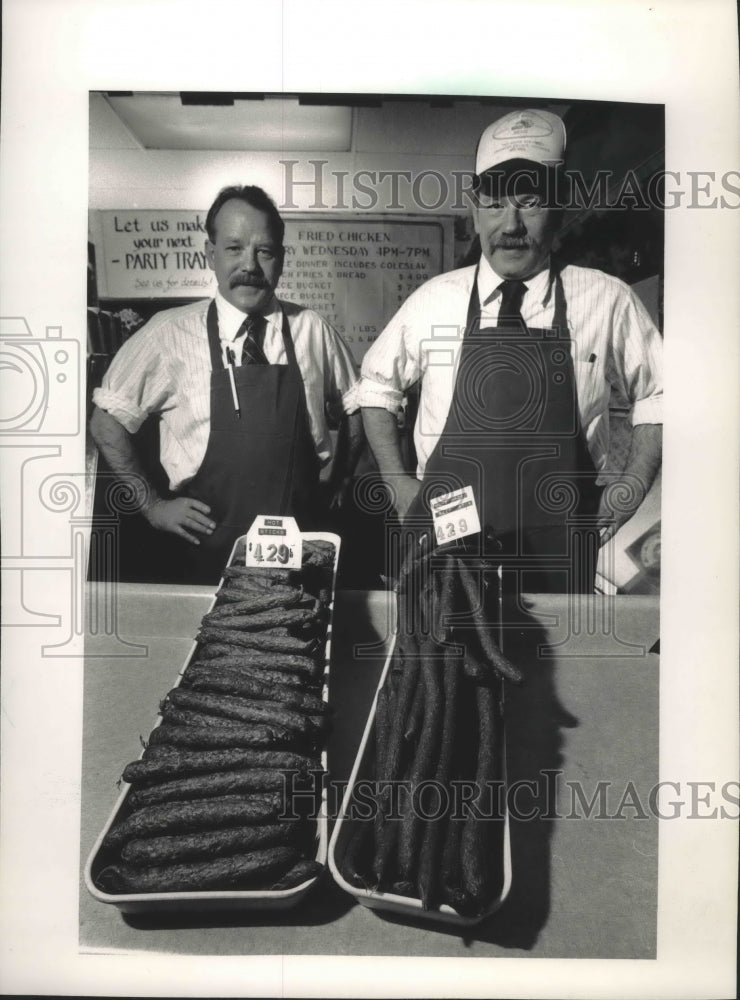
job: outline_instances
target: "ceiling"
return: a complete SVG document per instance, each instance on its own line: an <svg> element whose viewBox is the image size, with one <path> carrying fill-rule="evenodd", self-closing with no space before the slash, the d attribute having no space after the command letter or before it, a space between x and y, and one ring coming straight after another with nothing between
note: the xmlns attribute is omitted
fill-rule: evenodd
<svg viewBox="0 0 740 1000"><path fill-rule="evenodd" d="M490 121L516 106L542 104L564 115L569 105L501 98L448 97L431 95L239 94L172 92L95 92L91 94L90 144L93 149L129 148L142 150L343 152L376 149L412 152L431 151L445 153L474 148L479 133Z"/></svg>
<svg viewBox="0 0 740 1000"><path fill-rule="evenodd" d="M102 97L140 148L180 150L249 150L272 151L287 149L299 151L323 150L331 152L348 151L351 144L352 115L350 107L315 106L302 104L297 97L220 95L149 93L123 94L108 93Z"/></svg>

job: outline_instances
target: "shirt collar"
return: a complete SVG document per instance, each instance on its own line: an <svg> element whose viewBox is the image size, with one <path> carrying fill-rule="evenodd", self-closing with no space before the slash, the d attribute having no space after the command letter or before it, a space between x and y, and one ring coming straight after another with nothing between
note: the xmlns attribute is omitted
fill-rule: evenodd
<svg viewBox="0 0 740 1000"><path fill-rule="evenodd" d="M219 327L219 336L221 340L230 341L234 340L245 318L246 314L225 299L218 289L215 296ZM268 326L272 325L281 328L281 310L277 299L274 295L264 315Z"/></svg>
<svg viewBox="0 0 740 1000"><path fill-rule="evenodd" d="M486 258L482 255L479 264L477 288L481 305L485 305L499 295L498 287L504 279L495 272ZM547 266L535 275L524 282L527 294L532 296L532 300L545 305L549 297L552 277L548 259Z"/></svg>

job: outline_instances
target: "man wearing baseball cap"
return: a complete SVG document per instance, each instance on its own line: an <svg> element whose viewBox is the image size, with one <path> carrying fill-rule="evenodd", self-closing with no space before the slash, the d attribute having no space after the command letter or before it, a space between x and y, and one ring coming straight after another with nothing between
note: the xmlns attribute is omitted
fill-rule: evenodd
<svg viewBox="0 0 740 1000"><path fill-rule="evenodd" d="M410 296L363 359L359 396L367 437L403 524L425 521L433 496L470 485L483 531L479 544L517 572L520 591L592 591L597 550L636 510L656 476L661 461L661 337L637 296L622 281L597 270L560 264L550 252L562 213L558 202L567 135L561 118L545 110L528 109L510 113L483 130L476 153L473 222L481 244L480 262L433 278ZM626 468L603 489L595 482L606 461L609 441L608 408L612 387L630 402L633 437ZM419 411L413 432L418 464L415 476L404 469L397 418L408 388L420 381Z"/></svg>

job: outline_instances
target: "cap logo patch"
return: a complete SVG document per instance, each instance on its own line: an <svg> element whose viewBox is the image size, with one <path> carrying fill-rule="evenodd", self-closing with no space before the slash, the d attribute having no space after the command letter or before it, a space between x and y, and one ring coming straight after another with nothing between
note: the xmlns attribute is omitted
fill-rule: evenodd
<svg viewBox="0 0 740 1000"><path fill-rule="evenodd" d="M494 138L498 140L505 140L511 138L517 138L526 133L533 138L543 138L553 134L553 128L544 119L537 116L536 118L523 116L510 123L505 123L503 128L496 130L493 134Z"/></svg>

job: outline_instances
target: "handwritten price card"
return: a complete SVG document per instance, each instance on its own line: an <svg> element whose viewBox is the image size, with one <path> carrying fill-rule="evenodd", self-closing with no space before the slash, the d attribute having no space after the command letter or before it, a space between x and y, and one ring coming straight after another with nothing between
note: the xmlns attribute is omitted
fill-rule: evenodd
<svg viewBox="0 0 740 1000"><path fill-rule="evenodd" d="M430 503L436 540L441 545L480 532L481 528L476 502L473 494L472 487L468 486L436 497Z"/></svg>
<svg viewBox="0 0 740 1000"><path fill-rule="evenodd" d="M247 534L246 545L246 567L254 567L275 568L279 567L300 569L302 562L302 537L294 518L259 515L252 524Z"/></svg>

